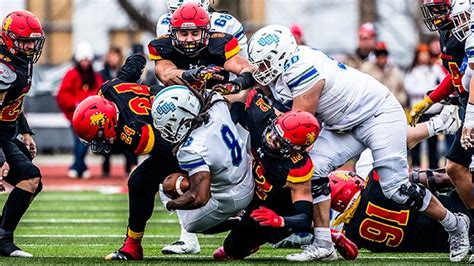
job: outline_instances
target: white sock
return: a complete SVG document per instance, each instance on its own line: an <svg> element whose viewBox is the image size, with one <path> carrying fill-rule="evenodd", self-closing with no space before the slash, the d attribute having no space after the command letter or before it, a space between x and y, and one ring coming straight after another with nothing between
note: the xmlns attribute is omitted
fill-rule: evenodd
<svg viewBox="0 0 474 266"><path fill-rule="evenodd" d="M445 217L440 222L443 226L447 232L452 232L456 230L457 228L457 219L455 215L452 212L448 211Z"/></svg>
<svg viewBox="0 0 474 266"><path fill-rule="evenodd" d="M314 243L316 246L325 247L330 247L333 245L331 237L330 228L322 227L315 227L314 230Z"/></svg>
<svg viewBox="0 0 474 266"><path fill-rule="evenodd" d="M198 242L198 239L196 234L187 232L183 227L182 224L182 219L179 212L177 212L177 214L181 228L180 240L184 242L192 243L197 242Z"/></svg>

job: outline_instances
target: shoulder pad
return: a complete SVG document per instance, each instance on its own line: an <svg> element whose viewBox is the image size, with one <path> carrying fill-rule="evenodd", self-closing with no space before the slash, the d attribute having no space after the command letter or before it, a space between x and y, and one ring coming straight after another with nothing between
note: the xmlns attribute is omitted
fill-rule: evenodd
<svg viewBox="0 0 474 266"><path fill-rule="evenodd" d="M305 182L311 179L313 174L314 168L314 166L310 157L306 154L299 154L292 156L289 158L292 162L294 166L293 167L289 172L287 177L287 181L293 183L300 183Z"/></svg>
<svg viewBox="0 0 474 266"><path fill-rule="evenodd" d="M148 45L149 55L149 59L151 60L155 60L168 59L173 52L174 50L171 40L168 35L165 35L161 36L157 39L152 40Z"/></svg>
<svg viewBox="0 0 474 266"><path fill-rule="evenodd" d="M16 79L17 78L17 74L7 65L4 63L0 61L0 82L5 84L9 84L13 83Z"/></svg>

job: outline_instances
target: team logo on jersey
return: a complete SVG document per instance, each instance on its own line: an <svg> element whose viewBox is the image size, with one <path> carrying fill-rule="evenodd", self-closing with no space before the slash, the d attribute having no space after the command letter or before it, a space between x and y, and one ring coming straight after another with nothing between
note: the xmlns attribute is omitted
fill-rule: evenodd
<svg viewBox="0 0 474 266"><path fill-rule="evenodd" d="M171 102L166 102L162 104L161 104L156 107L156 112L161 115L164 114L166 114L171 111L175 111L176 110L176 106Z"/></svg>
<svg viewBox="0 0 474 266"><path fill-rule="evenodd" d="M103 126L107 120L107 119L104 113L96 113L91 116L90 117L90 124L93 126Z"/></svg>
<svg viewBox="0 0 474 266"><path fill-rule="evenodd" d="M279 43L280 39L279 38L276 34L269 34L271 35L266 35L261 37L258 41L258 43L262 46L271 45L273 43Z"/></svg>

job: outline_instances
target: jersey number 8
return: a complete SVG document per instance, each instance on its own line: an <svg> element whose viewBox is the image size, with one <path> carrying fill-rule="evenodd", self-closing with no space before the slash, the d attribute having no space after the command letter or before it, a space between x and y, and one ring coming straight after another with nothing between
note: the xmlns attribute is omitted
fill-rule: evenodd
<svg viewBox="0 0 474 266"><path fill-rule="evenodd" d="M242 160L242 153L241 148L238 141L233 133L227 125L223 125L221 129L221 135L223 140L227 147L231 152L231 157L233 166L239 166Z"/></svg>
<svg viewBox="0 0 474 266"><path fill-rule="evenodd" d="M214 24L218 26L223 27L226 25L227 21L232 19L232 16L228 15L220 15L219 18L217 18L214 22Z"/></svg>

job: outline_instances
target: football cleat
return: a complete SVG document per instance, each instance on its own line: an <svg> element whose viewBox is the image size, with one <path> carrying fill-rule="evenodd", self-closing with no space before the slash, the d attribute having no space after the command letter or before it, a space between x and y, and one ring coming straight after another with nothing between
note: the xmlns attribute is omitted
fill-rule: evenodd
<svg viewBox="0 0 474 266"><path fill-rule="evenodd" d="M122 247L118 250L110 254L105 257L105 260L142 260L143 258L143 249L139 240L136 240L127 236Z"/></svg>
<svg viewBox="0 0 474 266"><path fill-rule="evenodd" d="M332 244L330 247L319 247L312 244L303 247L303 252L300 253L287 255L286 258L289 261L330 261L337 260L337 254L336 250Z"/></svg>
<svg viewBox="0 0 474 266"><path fill-rule="evenodd" d="M11 239L4 239L0 240L0 254L1 256L10 257L33 257L33 255L29 253L23 251L18 247L15 245Z"/></svg>
<svg viewBox="0 0 474 266"><path fill-rule="evenodd" d="M458 262L464 259L464 258L468 253L470 248L469 237L469 227L470 221L467 215L460 213L455 214L457 221L457 228L453 232L449 232L450 250L450 262Z"/></svg>
<svg viewBox="0 0 474 266"><path fill-rule="evenodd" d="M474 264L474 254L470 256L469 261L470 264Z"/></svg>
<svg viewBox="0 0 474 266"><path fill-rule="evenodd" d="M333 243L334 243L337 250L342 257L347 260L354 260L357 258L358 254L358 248L356 244L354 243L349 239L342 233L335 231L331 231L331 236Z"/></svg>
<svg viewBox="0 0 474 266"><path fill-rule="evenodd" d="M309 245L312 243L313 239L313 234L312 234L308 232L296 232L284 239L271 246L274 248L300 248L304 245Z"/></svg>
<svg viewBox="0 0 474 266"><path fill-rule="evenodd" d="M185 241L179 240L170 245L168 245L162 248L162 253L166 255L171 254L196 254L200 253L200 247L199 242L195 241Z"/></svg>
<svg viewBox="0 0 474 266"><path fill-rule="evenodd" d="M219 260L234 260L234 258L230 256L228 256L225 252L223 247L222 246L218 248L212 254L214 259Z"/></svg>

